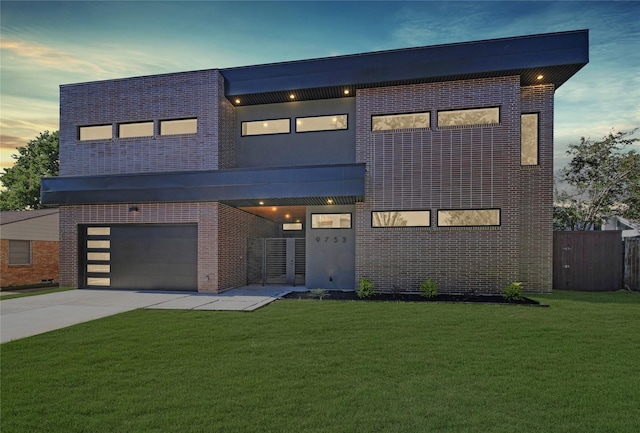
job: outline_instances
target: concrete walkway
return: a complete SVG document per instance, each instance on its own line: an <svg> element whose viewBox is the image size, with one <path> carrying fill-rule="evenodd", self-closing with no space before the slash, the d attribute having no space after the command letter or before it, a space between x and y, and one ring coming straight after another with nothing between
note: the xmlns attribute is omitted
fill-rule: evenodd
<svg viewBox="0 0 640 433"><path fill-rule="evenodd" d="M249 286L228 291L218 295L184 292L121 291L111 290L96 290L80 289L5 300L0 300L0 343L35 335L89 321L140 308L155 309L204 310L229 311L252 311L270 303L294 289L290 287L258 286Z"/></svg>

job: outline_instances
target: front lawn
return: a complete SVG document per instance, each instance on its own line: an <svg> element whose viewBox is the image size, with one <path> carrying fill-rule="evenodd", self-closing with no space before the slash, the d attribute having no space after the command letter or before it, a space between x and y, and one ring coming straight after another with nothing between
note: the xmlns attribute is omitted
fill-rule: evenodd
<svg viewBox="0 0 640 433"><path fill-rule="evenodd" d="M497 305L281 300L253 313L197 311L138 310L1 345L1 432L15 432L111 432L359 432L636 432L640 421L640 293L582 293L558 292L550 296L533 296L551 306L547 308Z"/></svg>

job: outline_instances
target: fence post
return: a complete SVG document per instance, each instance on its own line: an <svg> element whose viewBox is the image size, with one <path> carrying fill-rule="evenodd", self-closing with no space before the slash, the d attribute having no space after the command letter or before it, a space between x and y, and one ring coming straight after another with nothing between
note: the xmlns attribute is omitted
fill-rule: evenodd
<svg viewBox="0 0 640 433"><path fill-rule="evenodd" d="M640 238L626 238L624 244L624 287L628 290L640 291Z"/></svg>

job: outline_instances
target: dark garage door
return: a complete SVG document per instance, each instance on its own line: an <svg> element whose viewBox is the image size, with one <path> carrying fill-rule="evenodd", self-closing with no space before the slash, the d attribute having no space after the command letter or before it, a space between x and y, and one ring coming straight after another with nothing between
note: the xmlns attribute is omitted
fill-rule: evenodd
<svg viewBox="0 0 640 433"><path fill-rule="evenodd" d="M111 288L120 289L140 289L197 291L197 225L138 225L136 226L111 226Z"/></svg>

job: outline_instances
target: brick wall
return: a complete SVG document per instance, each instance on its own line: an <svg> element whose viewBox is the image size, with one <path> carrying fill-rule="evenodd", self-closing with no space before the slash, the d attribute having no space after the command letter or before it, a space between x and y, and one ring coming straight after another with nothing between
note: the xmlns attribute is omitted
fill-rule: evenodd
<svg viewBox="0 0 640 433"><path fill-rule="evenodd" d="M519 251L521 244L520 233L522 228L520 201L522 190L520 159L520 77L506 77L357 90L357 161L367 163L366 186L366 202L357 205L356 238L356 278L370 277L379 290L417 291L421 281L431 277L443 292L498 292L510 282L519 281L522 269ZM501 227L440 228L436 226L436 210L441 209L471 209L476 208L501 208ZM437 128L437 110L488 107L501 106L500 125ZM432 210L431 228L395 228L371 229L371 210ZM430 130L371 131L371 115L423 111L431 112L431 126ZM538 216L531 215L529 221L537 221ZM539 215L541 221L548 216Z"/></svg>
<svg viewBox="0 0 640 433"><path fill-rule="evenodd" d="M129 212L129 206L124 204L63 206L60 209L60 233L61 239L60 262L60 282L62 286L78 287L81 282L78 281L78 224L138 224L161 223L167 224L198 223L198 292L214 292L246 284L246 237L276 236L277 226L267 220L219 203L204 202L200 203L155 203L138 205L138 212Z"/></svg>
<svg viewBox="0 0 640 433"><path fill-rule="evenodd" d="M45 280L59 281L59 242L55 241L42 241L34 240L31 245L32 253L32 265L9 265L8 260L9 240L3 238L0 242L0 287L17 286L38 284Z"/></svg>
<svg viewBox="0 0 640 433"><path fill-rule="evenodd" d="M233 165L233 153L228 147L232 145L233 133L227 129L233 128L233 107L224 97L224 80L217 70L200 71L170 74L61 86L60 93L60 176L200 170L210 170ZM158 135L160 120L187 118L197 117L198 133L166 136ZM117 138L117 125L122 122L154 121L155 135L147 137ZM78 126L113 124L113 140L78 141ZM219 153L218 142L224 147Z"/></svg>

